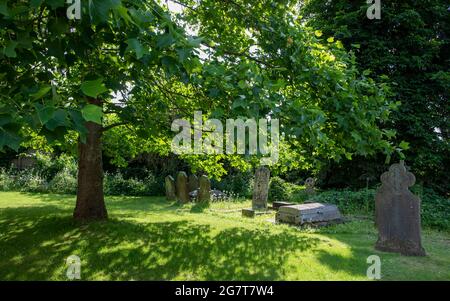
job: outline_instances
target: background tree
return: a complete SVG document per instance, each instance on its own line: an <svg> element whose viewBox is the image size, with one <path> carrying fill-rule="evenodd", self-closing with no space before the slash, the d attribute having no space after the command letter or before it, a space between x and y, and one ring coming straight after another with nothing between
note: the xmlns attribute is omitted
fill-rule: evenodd
<svg viewBox="0 0 450 301"><path fill-rule="evenodd" d="M410 146L406 152L407 162L421 182L442 192L447 192L449 183L449 174L447 170L450 163L449 128L450 54L450 14L447 1L439 0L418 1L414 0L394 1L381 1L381 19L369 20L366 16L367 4L363 1L338 0L334 1L308 0L302 10L310 25L321 28L324 33L342 41L345 47L355 53L358 68L380 81L386 81L386 76L390 80L393 94L391 100L402 104L383 127L396 129L395 142ZM363 173L367 177L378 179L379 172L384 169L382 157L376 156L370 162L365 158L360 158L337 165L330 162L327 168L342 179L356 178Z"/></svg>
<svg viewBox="0 0 450 301"><path fill-rule="evenodd" d="M57 0L15 1L1 0L0 9L1 84L0 89L0 146L17 149L30 130L52 139L64 141L66 132L73 130L78 133L78 191L74 217L79 220L102 219L107 217L102 188L102 137L104 132L116 126L128 126L140 138L166 140L173 136L169 126L174 118L191 116L194 110L202 110L206 118L250 117L257 119L263 117L280 118L285 141L299 154L313 161L318 155L335 160L355 154L369 154L379 150L390 153L394 146L386 140L390 134L376 126L386 120L393 105L385 100L386 85L376 83L354 67L354 58L344 51L341 43L325 36L319 31L304 26L298 14L296 1L219 1L179 2L183 9L176 13L154 1L114 0L83 1L82 20L67 20L65 2ZM112 114L115 118L103 118L107 114Z"/></svg>

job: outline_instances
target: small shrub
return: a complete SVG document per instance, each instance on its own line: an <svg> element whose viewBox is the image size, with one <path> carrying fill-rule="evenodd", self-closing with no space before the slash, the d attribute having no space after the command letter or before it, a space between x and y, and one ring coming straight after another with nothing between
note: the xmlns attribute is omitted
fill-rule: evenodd
<svg viewBox="0 0 450 301"><path fill-rule="evenodd" d="M0 190L5 191L15 190L14 189L15 187L14 182L15 182L12 176L10 171L4 168L0 168Z"/></svg>
<svg viewBox="0 0 450 301"><path fill-rule="evenodd" d="M77 190L77 179L76 174L76 172L74 177L73 171L65 167L64 169L58 172L49 183L49 190L50 192L66 194L75 194Z"/></svg>
<svg viewBox="0 0 450 301"><path fill-rule="evenodd" d="M40 173L33 169L22 170L18 171L11 169L9 175L12 181L13 181L10 190L14 190L30 192L47 192L48 188L48 185L46 180Z"/></svg>
<svg viewBox="0 0 450 301"><path fill-rule="evenodd" d="M291 197L290 188L284 180L278 177L273 177L270 181L269 192L269 196L268 194L269 201L290 201Z"/></svg>
<svg viewBox="0 0 450 301"><path fill-rule="evenodd" d="M228 175L221 179L220 181L212 180L211 186L223 192L226 191L234 194L238 197L252 197L253 181L253 175L249 172L236 172Z"/></svg>
<svg viewBox="0 0 450 301"><path fill-rule="evenodd" d="M104 190L105 194L112 195L133 195L137 196L154 195L159 195L160 189L157 184L156 178L153 175L149 173L145 178L141 180L134 178L125 179L121 172L114 173L116 174L105 173L104 182Z"/></svg>
<svg viewBox="0 0 450 301"><path fill-rule="evenodd" d="M422 221L422 225L425 226L440 230L450 230L450 198L442 196L438 194L431 189L423 189L423 193L419 194L421 198Z"/></svg>
<svg viewBox="0 0 450 301"><path fill-rule="evenodd" d="M357 191L353 191L345 189L343 190L331 190L318 193L312 198L318 202L334 204L338 206L342 213L347 214L373 214L375 206L374 200L375 194L375 189L365 189Z"/></svg>

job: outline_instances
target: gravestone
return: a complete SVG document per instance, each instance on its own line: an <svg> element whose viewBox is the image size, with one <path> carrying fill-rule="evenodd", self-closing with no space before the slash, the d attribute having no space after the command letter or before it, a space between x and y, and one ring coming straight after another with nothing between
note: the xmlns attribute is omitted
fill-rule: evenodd
<svg viewBox="0 0 450 301"><path fill-rule="evenodd" d="M270 171L267 167L263 166L256 169L254 181L253 195L252 200L252 209L257 210L267 210L267 204L269 185L270 175Z"/></svg>
<svg viewBox="0 0 450 301"><path fill-rule="evenodd" d="M176 192L175 181L172 176L168 175L165 179L165 185L166 199L170 201L175 201L176 199Z"/></svg>
<svg viewBox="0 0 450 301"><path fill-rule="evenodd" d="M188 186L189 192L191 192L199 188L199 181L196 175L192 174L189 177L188 182Z"/></svg>
<svg viewBox="0 0 450 301"><path fill-rule="evenodd" d="M178 172L176 180L176 187L177 199L183 203L187 203L190 201L187 182L188 178L185 172Z"/></svg>
<svg viewBox="0 0 450 301"><path fill-rule="evenodd" d="M408 188L415 184L415 177L412 173L407 171L403 161L399 163L393 164L388 171L381 175L381 179L382 185L377 191L375 198L375 217L376 223L379 233L375 248L381 251L393 252L411 256L426 256L425 251L421 244L421 235L420 198L414 195Z"/></svg>
<svg viewBox="0 0 450 301"><path fill-rule="evenodd" d="M315 184L315 180L312 178L310 177L305 180L305 184L306 188L305 192L310 195L315 193L315 189L314 188Z"/></svg>
<svg viewBox="0 0 450 301"><path fill-rule="evenodd" d="M209 178L205 175L202 175L199 180L199 189L198 196L197 198L199 202L209 202L210 200L211 195L210 194L211 190L211 186Z"/></svg>

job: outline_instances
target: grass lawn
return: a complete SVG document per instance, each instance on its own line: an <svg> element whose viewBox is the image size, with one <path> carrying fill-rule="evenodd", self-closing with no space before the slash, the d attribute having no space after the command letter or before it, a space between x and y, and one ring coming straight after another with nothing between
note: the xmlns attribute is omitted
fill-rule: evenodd
<svg viewBox="0 0 450 301"><path fill-rule="evenodd" d="M403 256L375 251L376 232L371 221L355 219L347 223L318 230L297 228L284 225L274 225L266 220L274 216L260 216L254 219L241 218L240 212L232 210L250 206L249 202L214 203L206 209L192 204L182 206L167 202L164 198L148 197L106 197L110 220L82 225L73 221L71 217L76 198L71 195L57 195L10 192L0 192L0 280L67 280L65 261L67 257L73 254L81 258L81 280L366 280L367 256L374 254L381 256L381 272L383 280L450 280L450 234L423 230L423 244L429 256L421 258Z"/></svg>

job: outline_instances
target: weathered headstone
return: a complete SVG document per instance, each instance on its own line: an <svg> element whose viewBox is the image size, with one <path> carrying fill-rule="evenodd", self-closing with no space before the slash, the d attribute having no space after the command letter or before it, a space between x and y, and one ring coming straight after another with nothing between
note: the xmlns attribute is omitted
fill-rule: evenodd
<svg viewBox="0 0 450 301"><path fill-rule="evenodd" d="M205 175L202 175L199 180L199 189L198 196L197 198L198 202L209 202L211 197L210 193L211 191L211 186L209 178Z"/></svg>
<svg viewBox="0 0 450 301"><path fill-rule="evenodd" d="M257 210L267 210L267 204L269 185L270 175L270 171L267 167L263 166L256 169L255 173L253 193L252 204L252 209Z"/></svg>
<svg viewBox="0 0 450 301"><path fill-rule="evenodd" d="M315 187L314 189L315 184L315 180L312 178L310 177L305 180L305 184L306 188L305 192L310 195L315 193Z"/></svg>
<svg viewBox="0 0 450 301"><path fill-rule="evenodd" d="M189 176L188 183L189 192L191 192L199 188L199 181L196 175L192 174Z"/></svg>
<svg viewBox="0 0 450 301"><path fill-rule="evenodd" d="M176 192L175 181L172 176L168 175L165 179L165 185L166 199L170 201L175 201L176 199Z"/></svg>
<svg viewBox="0 0 450 301"><path fill-rule="evenodd" d="M408 188L415 184L415 177L412 173L407 171L403 161L399 163L393 164L388 171L382 174L381 179L382 185L378 190L375 197L375 203L376 211L375 215L376 225L379 231L378 240L375 246L376 249L383 251L399 253L403 255L418 256L425 256L426 254L421 244L421 235L420 198L414 195Z"/></svg>
<svg viewBox="0 0 450 301"><path fill-rule="evenodd" d="M177 199L183 203L187 203L190 201L188 187L187 182L188 178L185 172L178 172L176 180L176 187Z"/></svg>

